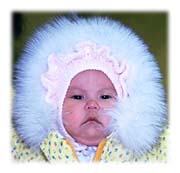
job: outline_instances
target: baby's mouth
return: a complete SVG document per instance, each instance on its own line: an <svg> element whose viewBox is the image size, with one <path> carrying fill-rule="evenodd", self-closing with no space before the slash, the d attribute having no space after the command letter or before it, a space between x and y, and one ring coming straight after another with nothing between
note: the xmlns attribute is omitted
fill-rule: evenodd
<svg viewBox="0 0 180 173"><path fill-rule="evenodd" d="M82 125L89 125L91 124L94 125L92 124L96 125L94 124L99 125L103 126L103 124L96 118L88 118L87 120L82 123Z"/></svg>

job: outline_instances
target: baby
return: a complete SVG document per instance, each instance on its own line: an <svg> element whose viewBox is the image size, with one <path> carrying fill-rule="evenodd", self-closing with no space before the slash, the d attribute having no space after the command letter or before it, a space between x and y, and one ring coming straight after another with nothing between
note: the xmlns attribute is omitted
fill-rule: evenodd
<svg viewBox="0 0 180 173"><path fill-rule="evenodd" d="M12 139L12 155L16 160L27 161L35 160L74 162L88 162L97 161L102 162L119 161L121 162L132 161L164 160L166 154L165 137L166 134L162 133L166 127L166 106L164 100L164 92L160 80L161 76L157 65L153 57L148 51L144 43L129 29L118 22L105 18L95 18L85 19L77 18L75 22L64 18L59 18L50 24L46 25L36 33L29 43L16 68L17 75L15 83L15 92L13 112L13 123L15 131Z"/></svg>
<svg viewBox="0 0 180 173"><path fill-rule="evenodd" d="M111 107L115 101L116 96L116 92L111 81L103 72L94 70L88 70L78 74L75 78L73 78L71 82L64 101L64 105L62 113L63 120L65 127L68 133L78 142L89 146L93 145L96 146L100 143L102 139L106 138L108 133L107 129L110 122L110 117L104 115L102 111L106 108Z"/></svg>

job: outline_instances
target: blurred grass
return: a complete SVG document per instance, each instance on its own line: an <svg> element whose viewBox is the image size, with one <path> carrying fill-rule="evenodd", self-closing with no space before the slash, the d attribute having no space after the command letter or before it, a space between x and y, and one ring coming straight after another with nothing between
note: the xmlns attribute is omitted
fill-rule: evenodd
<svg viewBox="0 0 180 173"><path fill-rule="evenodd" d="M165 12L108 12L79 12L75 13L79 16L87 17L98 16L107 16L113 19L121 21L122 23L131 28L140 36L149 47L150 50L154 55L160 67L161 71L163 75L163 83L165 87L166 92L167 93L168 89L168 74L167 76L168 68L167 61L168 51L168 46L167 42L168 36L168 14ZM16 63L22 52L25 44L29 37L33 34L37 27L41 26L48 21L51 21L55 17L63 15L69 15L73 13L69 13L39 12L27 12L19 13L15 12L12 14L13 24L13 51L12 49L13 54L13 58L12 63ZM167 98L168 94L166 94Z"/></svg>

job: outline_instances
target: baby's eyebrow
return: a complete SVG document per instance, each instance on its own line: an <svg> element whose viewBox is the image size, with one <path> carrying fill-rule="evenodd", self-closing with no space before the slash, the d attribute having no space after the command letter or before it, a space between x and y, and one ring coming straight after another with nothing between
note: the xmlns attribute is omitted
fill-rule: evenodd
<svg viewBox="0 0 180 173"><path fill-rule="evenodd" d="M69 90L74 89L82 90L83 91L87 91L83 89L75 86L71 86L70 85ZM110 87L106 87L104 88L99 89L102 90L110 90L115 91L114 88Z"/></svg>
<svg viewBox="0 0 180 173"><path fill-rule="evenodd" d="M79 91L85 93L89 92L88 91L84 89L74 86L70 86L68 89L68 92ZM104 87L106 88L102 88L97 91L98 93L101 92L107 91L110 92L117 94L115 89L112 87Z"/></svg>
<svg viewBox="0 0 180 173"><path fill-rule="evenodd" d="M114 88L110 87L108 87L100 89L101 91L106 90L110 90L114 92L116 92Z"/></svg>
<svg viewBox="0 0 180 173"><path fill-rule="evenodd" d="M68 89L68 91L75 90L80 90L84 92L85 92L85 90L81 88L72 86L71 85Z"/></svg>

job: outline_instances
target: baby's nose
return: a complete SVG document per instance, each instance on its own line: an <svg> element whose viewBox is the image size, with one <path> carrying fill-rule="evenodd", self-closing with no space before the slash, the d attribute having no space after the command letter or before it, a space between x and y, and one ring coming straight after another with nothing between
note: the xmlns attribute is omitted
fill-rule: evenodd
<svg viewBox="0 0 180 173"><path fill-rule="evenodd" d="M88 110L99 110L100 108L100 107L97 101L95 100L88 100L85 106L85 109Z"/></svg>

